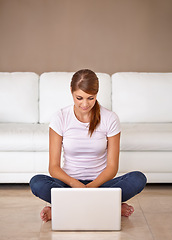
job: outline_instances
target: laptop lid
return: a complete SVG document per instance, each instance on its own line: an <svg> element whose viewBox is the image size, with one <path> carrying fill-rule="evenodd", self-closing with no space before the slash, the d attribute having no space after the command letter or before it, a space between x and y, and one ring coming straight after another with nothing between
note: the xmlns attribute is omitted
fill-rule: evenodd
<svg viewBox="0 0 172 240"><path fill-rule="evenodd" d="M121 188L51 188L51 198L52 204L51 208L52 214L52 230L66 230L70 231L83 230L121 230Z"/></svg>

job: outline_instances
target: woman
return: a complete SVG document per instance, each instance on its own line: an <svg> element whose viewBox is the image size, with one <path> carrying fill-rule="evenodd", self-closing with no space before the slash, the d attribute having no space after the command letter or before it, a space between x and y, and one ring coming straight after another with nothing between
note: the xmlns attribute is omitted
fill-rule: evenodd
<svg viewBox="0 0 172 240"><path fill-rule="evenodd" d="M125 203L123 203L143 190L146 183L146 178L143 173L137 171L128 173L122 176L114 178L117 174L119 161L120 139L120 123L118 117L115 113L100 106L96 98L97 96L99 85L98 79L96 75L92 70L84 69L75 73L72 78L71 85L71 91L74 101L74 105L66 107L57 112L52 118L49 128L49 172L51 176L41 175L36 175L31 179L30 184L33 194L46 201L51 203L51 188L59 188L63 187L80 188L114 187L120 187L122 190L122 202L121 211L122 216L128 217L134 212L134 208ZM49 221L51 218L51 208L47 206L41 212L41 217L43 221ZM62 169L60 166L61 152L62 146L64 151L64 165Z"/></svg>

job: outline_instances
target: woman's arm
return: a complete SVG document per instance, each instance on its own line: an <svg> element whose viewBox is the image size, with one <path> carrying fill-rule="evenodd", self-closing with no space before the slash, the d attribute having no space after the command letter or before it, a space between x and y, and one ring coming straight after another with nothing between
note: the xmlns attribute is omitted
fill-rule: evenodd
<svg viewBox="0 0 172 240"><path fill-rule="evenodd" d="M61 155L62 143L62 136L58 135L55 131L50 128L49 131L49 171L50 175L54 178L56 178L62 181L68 185L72 187L77 188L81 187L82 188L86 187L86 186L76 179L75 179L71 177L62 170L60 166Z"/></svg>
<svg viewBox="0 0 172 240"><path fill-rule="evenodd" d="M110 137L108 137L107 155L107 165L103 172L94 180L85 186L91 188L98 187L104 183L114 178L117 173L118 169L119 161L120 143L120 133L117 134L117 135Z"/></svg>

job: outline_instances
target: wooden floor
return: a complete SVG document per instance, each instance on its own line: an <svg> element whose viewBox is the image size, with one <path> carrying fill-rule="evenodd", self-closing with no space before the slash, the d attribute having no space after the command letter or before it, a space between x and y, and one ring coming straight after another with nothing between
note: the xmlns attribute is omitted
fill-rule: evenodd
<svg viewBox="0 0 172 240"><path fill-rule="evenodd" d="M57 240L107 240L143 240L172 240L172 184L163 185L165 184L154 185L149 184L139 195L127 202L133 205L135 209L134 213L130 218L122 217L122 230L118 232L51 232L51 222L46 223L42 223L39 216L41 209L45 206L45 202L33 196L28 185L0 185L0 239L3 240L11 239L16 240L23 240L27 239L36 240L50 240L48 239Z"/></svg>

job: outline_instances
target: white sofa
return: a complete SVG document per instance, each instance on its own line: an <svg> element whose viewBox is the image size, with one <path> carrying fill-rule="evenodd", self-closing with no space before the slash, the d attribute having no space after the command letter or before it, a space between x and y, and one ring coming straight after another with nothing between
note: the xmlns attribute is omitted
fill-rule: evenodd
<svg viewBox="0 0 172 240"><path fill-rule="evenodd" d="M122 130L121 139L120 165L118 175L134 170L139 170L145 173L149 183L159 183L163 182L172 183L172 73L125 73L116 73L111 76L104 73L97 73L100 83L100 88L98 96L98 100L103 106L116 112L120 118ZM0 73L0 179L0 183L28 183L31 177L38 173L43 173L48 174L48 124L53 113L63 107L73 103L70 91L70 81L73 73L69 72L56 72L44 73L39 76L37 74L24 72L4 73Z"/></svg>

